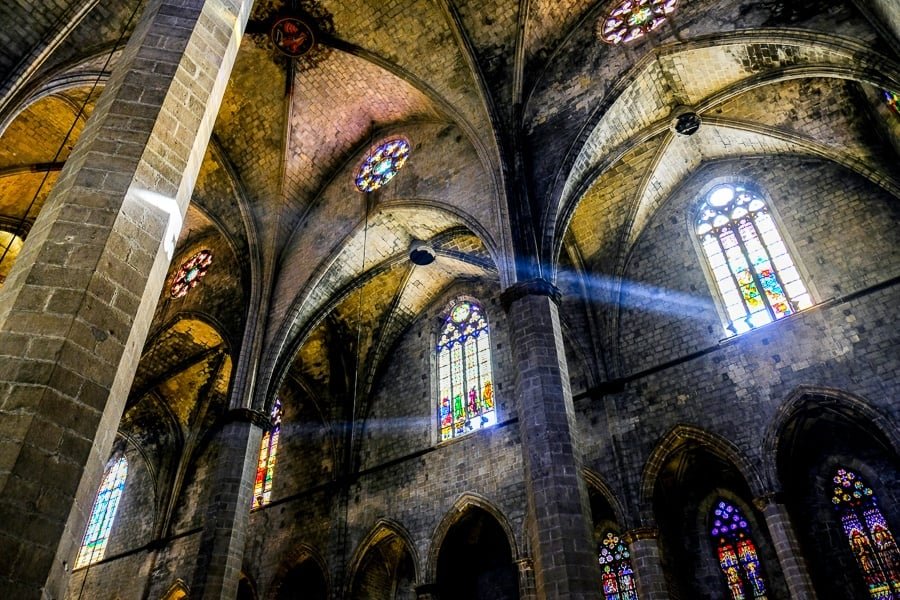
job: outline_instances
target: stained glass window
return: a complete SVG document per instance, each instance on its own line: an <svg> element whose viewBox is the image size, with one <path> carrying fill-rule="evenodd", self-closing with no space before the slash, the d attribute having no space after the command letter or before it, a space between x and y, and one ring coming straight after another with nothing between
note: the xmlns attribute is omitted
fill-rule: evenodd
<svg viewBox="0 0 900 600"><path fill-rule="evenodd" d="M358 170L355 181L357 188L363 192L371 192L380 188L390 181L404 165L410 153L410 144L405 138L393 138L379 145L369 152Z"/></svg>
<svg viewBox="0 0 900 600"><path fill-rule="evenodd" d="M700 209L696 224L696 230L725 307L729 323L726 328L731 334L738 334L789 315L812 305L812 300L789 253L764 200L760 196L740 185L727 184L718 186L709 193Z"/></svg>
<svg viewBox="0 0 900 600"><path fill-rule="evenodd" d="M281 400L276 398L271 414L271 427L269 431L265 432L262 438L259 455L257 472L254 487L254 497L252 506L253 510L263 506L270 501L275 466L276 464L278 443L280 434L280 428L283 414Z"/></svg>
<svg viewBox="0 0 900 600"><path fill-rule="evenodd" d="M82 544L75 563L75 568L80 568L102 559L104 555L110 532L124 487L127 474L127 461L124 456L119 458L106 470L92 509Z"/></svg>
<svg viewBox="0 0 900 600"><path fill-rule="evenodd" d="M212 253L208 250L204 249L199 252L183 263L174 277L171 289L171 294L172 298L180 298L186 295L192 289L198 285L200 281L206 274L213 258Z"/></svg>
<svg viewBox="0 0 900 600"><path fill-rule="evenodd" d="M841 523L851 549L858 563L871 598L879 600L900 600L900 557L894 536L878 506L873 490L854 472L839 467L833 479L834 486L831 500L840 517Z"/></svg>
<svg viewBox="0 0 900 600"><path fill-rule="evenodd" d="M437 346L438 378L439 395L438 412L441 440L447 440L480 429L492 426L497 423L491 368L490 344L488 324L480 305L469 301L460 301L452 306L442 328Z"/></svg>
<svg viewBox="0 0 900 600"><path fill-rule="evenodd" d="M638 600L638 599L630 557L630 552L626 544L614 532L608 531L602 542L599 555L599 561L602 572L602 588L605 600Z"/></svg>
<svg viewBox="0 0 900 600"><path fill-rule="evenodd" d="M617 5L603 18L597 23L597 33L603 41L613 45L634 40L642 37L647 33L658 28L675 9L677 0L624 0Z"/></svg>
<svg viewBox="0 0 900 600"><path fill-rule="evenodd" d="M900 94L886 90L883 90L883 95L886 103L896 114L900 115Z"/></svg>
<svg viewBox="0 0 900 600"><path fill-rule="evenodd" d="M711 535L716 543L716 555L732 600L763 600L767 598L764 578L756 547L751 537L749 525L739 509L726 501L720 500L714 507L710 518L711 526Z"/></svg>

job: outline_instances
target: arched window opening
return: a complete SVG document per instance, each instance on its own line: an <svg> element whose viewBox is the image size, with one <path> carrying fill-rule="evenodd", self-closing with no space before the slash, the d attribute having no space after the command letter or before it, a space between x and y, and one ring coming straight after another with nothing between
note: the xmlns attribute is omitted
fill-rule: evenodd
<svg viewBox="0 0 900 600"><path fill-rule="evenodd" d="M739 509L726 501L720 500L715 506L711 515L711 535L716 543L716 555L725 578L732 600L767 600L765 583L756 547L751 537L749 525Z"/></svg>
<svg viewBox="0 0 900 600"><path fill-rule="evenodd" d="M724 184L716 187L709 192L700 208L695 230L713 275L728 318L727 330L734 335L787 316L812 305L812 300L791 257L765 201L760 196L740 185Z"/></svg>
<svg viewBox="0 0 900 600"><path fill-rule="evenodd" d="M259 455L257 472L254 487L254 496L252 509L260 508L270 501L271 493L276 462L279 437L283 411L280 399L276 398L271 413L271 428L262 437Z"/></svg>
<svg viewBox="0 0 900 600"><path fill-rule="evenodd" d="M633 571L630 558L630 552L627 546L615 532L608 531L602 541L599 556L599 560L602 572L602 587L605 600L638 600Z"/></svg>
<svg viewBox="0 0 900 600"><path fill-rule="evenodd" d="M75 563L75 568L86 566L102 559L104 554L120 499L123 492L127 474L127 461L124 456L118 459L106 470L92 509L82 544Z"/></svg>
<svg viewBox="0 0 900 600"><path fill-rule="evenodd" d="M476 430L493 426L497 422L492 379L489 331L487 321L480 306L472 301L459 301L452 306L442 328L436 349L437 353L439 397L438 408L441 440L447 440Z"/></svg>
<svg viewBox="0 0 900 600"><path fill-rule="evenodd" d="M840 517L841 523L851 549L862 572L865 583L871 597L878 600L900 600L900 557L894 536L878 506L873 490L855 473L840 467L833 478L834 487L832 501Z"/></svg>

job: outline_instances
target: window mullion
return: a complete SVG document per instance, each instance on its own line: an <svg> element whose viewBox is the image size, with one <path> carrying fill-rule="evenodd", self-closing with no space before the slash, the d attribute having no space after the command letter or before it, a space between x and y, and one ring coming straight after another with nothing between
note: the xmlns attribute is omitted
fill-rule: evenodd
<svg viewBox="0 0 900 600"><path fill-rule="evenodd" d="M752 263L750 255L745 243L739 231L734 231L736 239L748 265L749 271L762 299L765 306L773 321L777 319L774 310L771 306L764 287L756 271L756 266ZM774 266L771 261L768 251L762 243L761 237L760 242L767 257L769 257L769 261L774 271Z"/></svg>
<svg viewBox="0 0 900 600"><path fill-rule="evenodd" d="M778 270L775 265L767 244L766 244L756 223L755 214L750 216L750 222L759 241L762 248L765 253L771 267L773 275L781 288L783 293L790 303L793 310L797 311L798 309L793 299L787 289ZM773 312L773 318L778 318L774 316L774 310ZM792 258L790 262L794 262Z"/></svg>
<svg viewBox="0 0 900 600"><path fill-rule="evenodd" d="M749 318L752 313L744 296L741 285L736 276L730 260L719 235L721 228L711 230L711 232L715 238L724 259L729 272L729 274L734 284L745 310L745 321ZM737 233L732 230L733 233L737 239ZM729 223L727 227L731 226Z"/></svg>

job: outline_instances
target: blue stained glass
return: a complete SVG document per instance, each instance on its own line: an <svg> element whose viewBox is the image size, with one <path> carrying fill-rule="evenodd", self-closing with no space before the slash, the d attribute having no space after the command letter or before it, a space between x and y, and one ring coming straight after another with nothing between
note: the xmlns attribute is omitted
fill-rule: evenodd
<svg viewBox="0 0 900 600"><path fill-rule="evenodd" d="M358 189L363 192L371 192L380 188L390 181L405 164L410 154L410 146L408 141L402 138L394 138L380 144L369 152L357 172L355 182Z"/></svg>
<svg viewBox="0 0 900 600"><path fill-rule="evenodd" d="M604 600L638 600L633 570L631 566L630 552L627 546L618 535L610 531L606 535L602 542L599 558L602 574L601 584L604 595Z"/></svg>
<svg viewBox="0 0 900 600"><path fill-rule="evenodd" d="M696 234L701 238L703 250L714 276L730 322L728 328L731 333L741 333L811 306L812 301L788 252L763 199L739 185L726 184L713 188L698 211ZM727 263L727 273L722 263Z"/></svg>
<svg viewBox="0 0 900 600"><path fill-rule="evenodd" d="M711 527L710 534L717 542L716 554L732 600L767 600L765 581L762 572L761 565L755 545L751 537L749 524L739 508L721 499L713 509L710 518Z"/></svg>
<svg viewBox="0 0 900 600"><path fill-rule="evenodd" d="M841 524L871 597L876 600L900 600L900 557L894 536L878 506L873 490L854 472L840 467L833 478L834 485L831 500L840 516Z"/></svg>
<svg viewBox="0 0 900 600"><path fill-rule="evenodd" d="M75 568L85 566L103 558L120 499L123 492L127 473L127 460L123 456L107 469L93 505L83 541L75 563Z"/></svg>
<svg viewBox="0 0 900 600"><path fill-rule="evenodd" d="M497 421L491 370L489 331L486 319L480 306L473 302L461 301L454 304L448 312L436 346L438 371L438 407L437 414L441 440L446 440L494 425Z"/></svg>

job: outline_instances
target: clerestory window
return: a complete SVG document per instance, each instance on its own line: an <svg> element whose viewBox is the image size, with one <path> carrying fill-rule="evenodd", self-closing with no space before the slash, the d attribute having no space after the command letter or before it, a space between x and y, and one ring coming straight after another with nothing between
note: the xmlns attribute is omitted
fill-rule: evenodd
<svg viewBox="0 0 900 600"><path fill-rule="evenodd" d="M785 317L812 305L812 299L788 250L765 201L762 197L744 186L736 184L723 184L712 189L701 204L695 224L695 230L714 279L727 316L726 330L732 334L738 334Z"/></svg>
<svg viewBox="0 0 900 600"><path fill-rule="evenodd" d="M444 321L437 344L438 420L441 440L448 440L481 429L493 426L497 421L492 374L489 327L481 306L471 301L458 301L451 307Z"/></svg>

